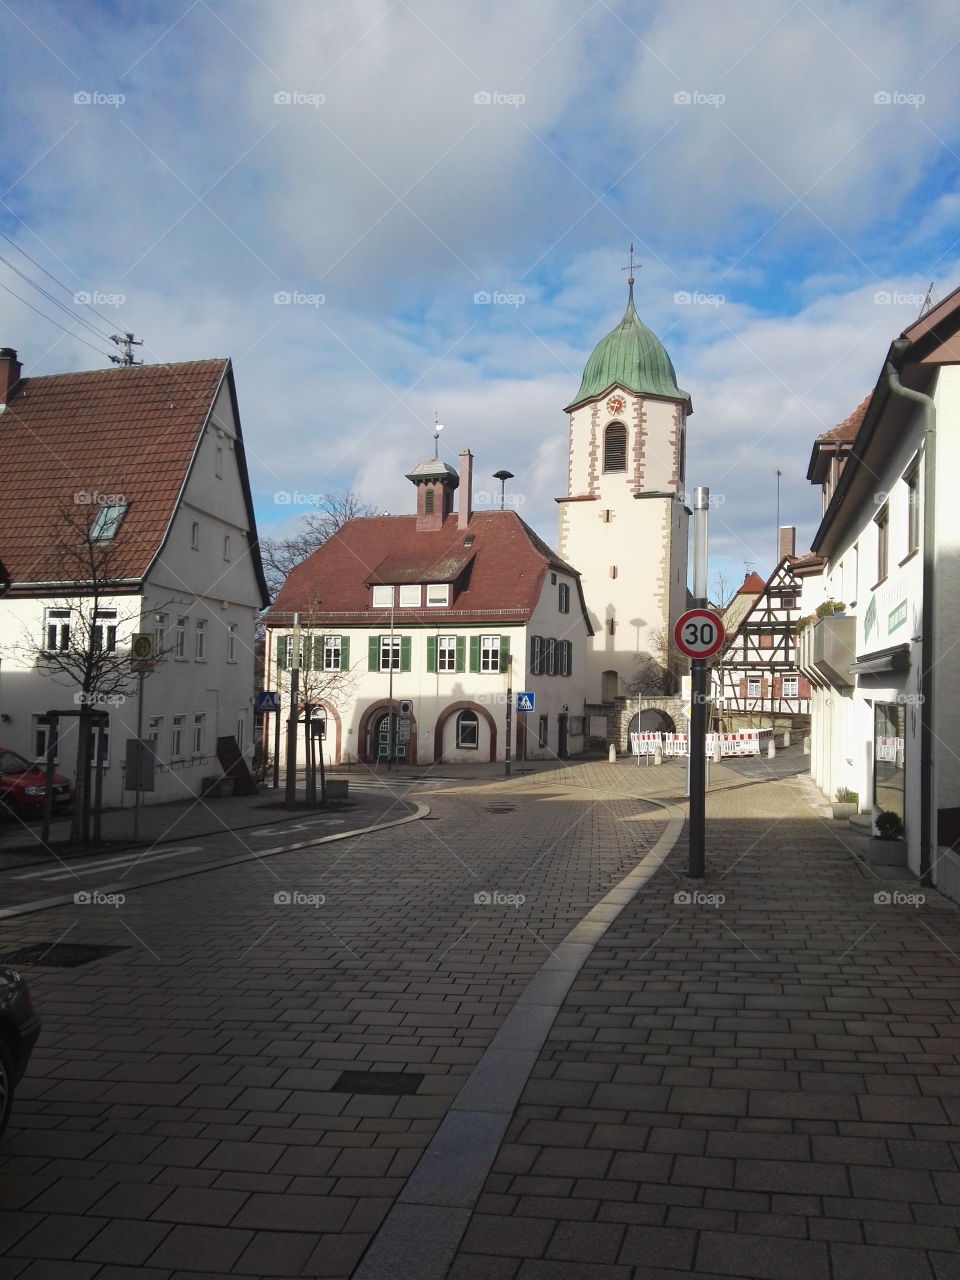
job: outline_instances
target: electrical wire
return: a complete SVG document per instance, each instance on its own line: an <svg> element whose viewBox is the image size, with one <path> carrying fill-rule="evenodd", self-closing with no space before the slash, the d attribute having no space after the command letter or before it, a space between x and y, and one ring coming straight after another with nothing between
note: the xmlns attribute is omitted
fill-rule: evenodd
<svg viewBox="0 0 960 1280"><path fill-rule="evenodd" d="M21 297L0 280L0 287L26 306L76 340L82 342L102 356L112 359L112 353L105 352L96 347L85 338L66 327L47 315L25 299Z"/></svg>
<svg viewBox="0 0 960 1280"><path fill-rule="evenodd" d="M0 238L6 241L41 271L51 280L72 297L76 296L75 291L72 290L38 262L15 241L0 229ZM82 304L109 327L113 328L113 322L101 314L91 305L87 303Z"/></svg>

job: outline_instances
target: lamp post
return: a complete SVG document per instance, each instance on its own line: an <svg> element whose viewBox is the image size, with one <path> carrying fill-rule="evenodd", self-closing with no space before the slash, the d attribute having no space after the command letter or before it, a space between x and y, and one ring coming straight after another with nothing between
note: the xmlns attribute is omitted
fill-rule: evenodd
<svg viewBox="0 0 960 1280"><path fill-rule="evenodd" d="M301 633L299 613L294 613L292 635L290 639L292 650L290 665L290 692L288 712L285 805L289 811L296 807L296 786L297 742Z"/></svg>

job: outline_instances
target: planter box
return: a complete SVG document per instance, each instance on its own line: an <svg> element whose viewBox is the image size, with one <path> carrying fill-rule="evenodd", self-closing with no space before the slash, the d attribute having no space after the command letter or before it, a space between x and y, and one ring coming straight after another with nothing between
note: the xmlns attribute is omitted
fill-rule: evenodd
<svg viewBox="0 0 960 1280"><path fill-rule="evenodd" d="M343 779L335 779L326 781L326 795L328 801L346 801L348 798L349 780Z"/></svg>
<svg viewBox="0 0 960 1280"><path fill-rule="evenodd" d="M907 842L903 839L884 839L873 835L870 840L868 853L870 864L880 866L907 866Z"/></svg>
<svg viewBox="0 0 960 1280"><path fill-rule="evenodd" d="M832 810L832 816L834 820L846 820L857 814L859 809L858 803L852 802L833 802L831 806Z"/></svg>

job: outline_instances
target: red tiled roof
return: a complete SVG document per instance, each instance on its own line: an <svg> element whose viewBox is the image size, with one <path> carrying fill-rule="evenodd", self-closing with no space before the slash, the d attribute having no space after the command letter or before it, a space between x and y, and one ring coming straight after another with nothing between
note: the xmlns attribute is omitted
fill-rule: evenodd
<svg viewBox="0 0 960 1280"><path fill-rule="evenodd" d="M369 582L378 580L411 581L409 575L397 576L403 564L425 568L449 561L468 549L471 555L449 609L433 608L419 611L440 623L444 619L465 622L467 613L486 619L502 615L501 620L527 621L538 601L546 572L551 566L579 578L513 511L473 513L466 530L458 528L456 513L446 517L441 530L417 531L416 516L358 517L346 523L324 544L291 571L265 621L279 625L288 623L293 612L301 613L304 621L335 615L345 622L351 616L359 623L382 619L384 610L371 611ZM386 578L381 571L385 559L392 571ZM466 537L474 538L469 549L464 546ZM417 581L438 581L427 577Z"/></svg>
<svg viewBox="0 0 960 1280"><path fill-rule="evenodd" d="M817 437L818 441L831 441L841 443L849 443L854 440L863 421L873 393L871 392L849 416L835 427Z"/></svg>
<svg viewBox="0 0 960 1280"><path fill-rule="evenodd" d="M62 563L56 547L73 540L68 522L93 520L101 502L97 495L120 495L128 505L109 558L109 575L119 579L141 579L160 547L203 427L230 362L224 358L185 363L128 367L25 378L17 385L0 417L0 473L4 478L4 499L0 506L0 555L15 583L47 582L76 577L74 568Z"/></svg>
<svg viewBox="0 0 960 1280"><path fill-rule="evenodd" d="M746 594L755 595L761 593L764 589L766 584L759 574L754 571L746 575L743 583L739 589L737 594Z"/></svg>

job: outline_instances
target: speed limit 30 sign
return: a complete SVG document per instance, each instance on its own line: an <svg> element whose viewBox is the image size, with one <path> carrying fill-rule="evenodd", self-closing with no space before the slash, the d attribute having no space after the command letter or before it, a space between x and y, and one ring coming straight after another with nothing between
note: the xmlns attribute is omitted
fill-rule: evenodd
<svg viewBox="0 0 960 1280"><path fill-rule="evenodd" d="M724 626L719 616L711 610L701 608L687 611L675 622L673 636L676 647L686 656L693 659L703 659L714 655L723 645L725 638Z"/></svg>

